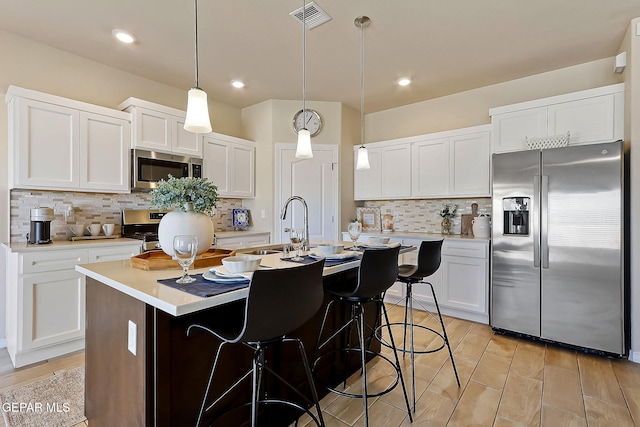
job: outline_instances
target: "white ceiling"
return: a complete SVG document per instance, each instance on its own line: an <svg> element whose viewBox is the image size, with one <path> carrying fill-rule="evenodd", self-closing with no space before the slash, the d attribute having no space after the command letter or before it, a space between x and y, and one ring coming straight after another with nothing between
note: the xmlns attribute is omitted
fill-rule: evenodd
<svg viewBox="0 0 640 427"><path fill-rule="evenodd" d="M307 100L342 102L360 110L360 30L352 23L357 16L368 15L372 23L365 31L365 111L369 113L616 55L631 19L640 17L640 2L636 0L315 0L331 16L332 20L307 32ZM193 0L0 0L0 29L145 77L186 90L194 84ZM296 0L199 0L200 85L214 100L240 108L269 99L302 99L302 27L288 14L304 4ZM117 43L110 32L115 28L130 30L139 40L134 46ZM404 75L413 79L412 86L401 88L395 82ZM229 86L232 78L246 81L246 87L239 90Z"/></svg>

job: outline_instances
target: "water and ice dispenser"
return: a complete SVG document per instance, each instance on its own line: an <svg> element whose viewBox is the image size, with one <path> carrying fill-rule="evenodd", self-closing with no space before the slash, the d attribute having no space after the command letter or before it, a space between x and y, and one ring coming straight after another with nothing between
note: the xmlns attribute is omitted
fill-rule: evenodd
<svg viewBox="0 0 640 427"><path fill-rule="evenodd" d="M530 197L512 197L512 198L503 198L503 221L504 227L503 234L508 235L529 235L529 215Z"/></svg>

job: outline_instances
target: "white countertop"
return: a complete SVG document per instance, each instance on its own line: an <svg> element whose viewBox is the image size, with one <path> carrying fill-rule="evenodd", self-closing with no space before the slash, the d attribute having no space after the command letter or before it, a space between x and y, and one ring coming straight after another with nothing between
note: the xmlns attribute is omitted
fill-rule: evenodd
<svg viewBox="0 0 640 427"><path fill-rule="evenodd" d="M180 316L245 298L248 293L248 288L233 291L206 298L199 297L159 283L156 280L172 278L178 278L181 274L181 270L162 270L148 271L131 267L129 260L76 265L76 271L85 275L141 301L174 316ZM277 268L285 268L297 266L301 264L281 260L282 253L263 255L261 265ZM322 275L326 276L358 267L360 259L355 259L350 262L330 267L325 267ZM190 274L200 274L208 270L207 268L189 270Z"/></svg>
<svg viewBox="0 0 640 427"><path fill-rule="evenodd" d="M270 232L268 231L264 231L248 230L246 231L222 231L218 232L218 231L214 232L214 236L219 238L230 237L246 236L251 235L255 235L270 234Z"/></svg>
<svg viewBox="0 0 640 427"><path fill-rule="evenodd" d="M18 253L23 252L57 250L84 249L94 247L101 247L133 245L135 244L142 245L140 240L125 238L114 238L112 239L86 240L69 241L71 240L56 240L49 244L10 243L2 243L2 246L9 250L9 251Z"/></svg>
<svg viewBox="0 0 640 427"><path fill-rule="evenodd" d="M480 237L456 234L443 234L439 233L417 232L398 231L388 232L379 232L363 231L362 235L370 236L370 235L391 237L392 238L399 238L426 239L424 240L433 239L462 239L466 241L480 241L484 242L492 240L489 237Z"/></svg>

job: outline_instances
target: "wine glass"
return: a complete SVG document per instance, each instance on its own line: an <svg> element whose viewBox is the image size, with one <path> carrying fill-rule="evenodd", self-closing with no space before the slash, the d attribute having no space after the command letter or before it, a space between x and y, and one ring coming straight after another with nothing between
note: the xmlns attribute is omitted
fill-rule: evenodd
<svg viewBox="0 0 640 427"><path fill-rule="evenodd" d="M304 241L304 233L302 229L293 229L293 228L289 230L290 235L290 239L292 248L296 251L296 255L289 260L294 261L301 261L304 259L300 255L300 250L303 245Z"/></svg>
<svg viewBox="0 0 640 427"><path fill-rule="evenodd" d="M194 282L196 279L189 276L188 271L189 266L194 262L197 250L198 244L197 236L191 235L176 235L173 241L174 257L183 269L183 276L177 279L176 283L184 284Z"/></svg>
<svg viewBox="0 0 640 427"><path fill-rule="evenodd" d="M358 249L357 242L361 234L362 230L362 226L360 222L356 221L349 224L348 228L348 232L351 239L353 243L352 249Z"/></svg>

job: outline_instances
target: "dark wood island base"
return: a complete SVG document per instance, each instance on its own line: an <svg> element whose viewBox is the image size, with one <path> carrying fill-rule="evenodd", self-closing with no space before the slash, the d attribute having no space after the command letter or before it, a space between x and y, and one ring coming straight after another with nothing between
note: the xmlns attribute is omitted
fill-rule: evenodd
<svg viewBox="0 0 640 427"><path fill-rule="evenodd" d="M180 316L173 316L87 276L86 285L86 372L85 411L91 427L136 426L191 426L195 424L215 353L219 344L211 335L196 332L187 337L186 330L193 322L217 327L238 328L243 324L244 300L239 300L215 307ZM224 348L214 382L211 395L218 396L228 389L251 366L252 352L241 344ZM310 395L297 347L277 344L270 348L267 355L269 365L306 395ZM251 383L247 382L226 398L208 421L216 425L248 425L248 413L241 409L231 412L220 420L221 414L232 408L250 401ZM291 335L301 339L311 363L323 314L330 297L326 293L324 305L311 320ZM340 363L339 353L334 351L334 356L324 358L317 371L334 386L343 380L343 375L335 369ZM265 414L269 426L289 426L299 415L279 407ZM357 268L323 277L325 286L355 286ZM301 402L299 398L277 382L269 381L266 386L271 395L283 396ZM331 310L330 331L334 332L349 314L343 310ZM128 350L130 330L129 321L135 324L136 355ZM367 313L367 320L372 326L379 316L372 307ZM320 397L328 394L325 388L316 383ZM381 344L372 339L372 348L378 350Z"/></svg>

